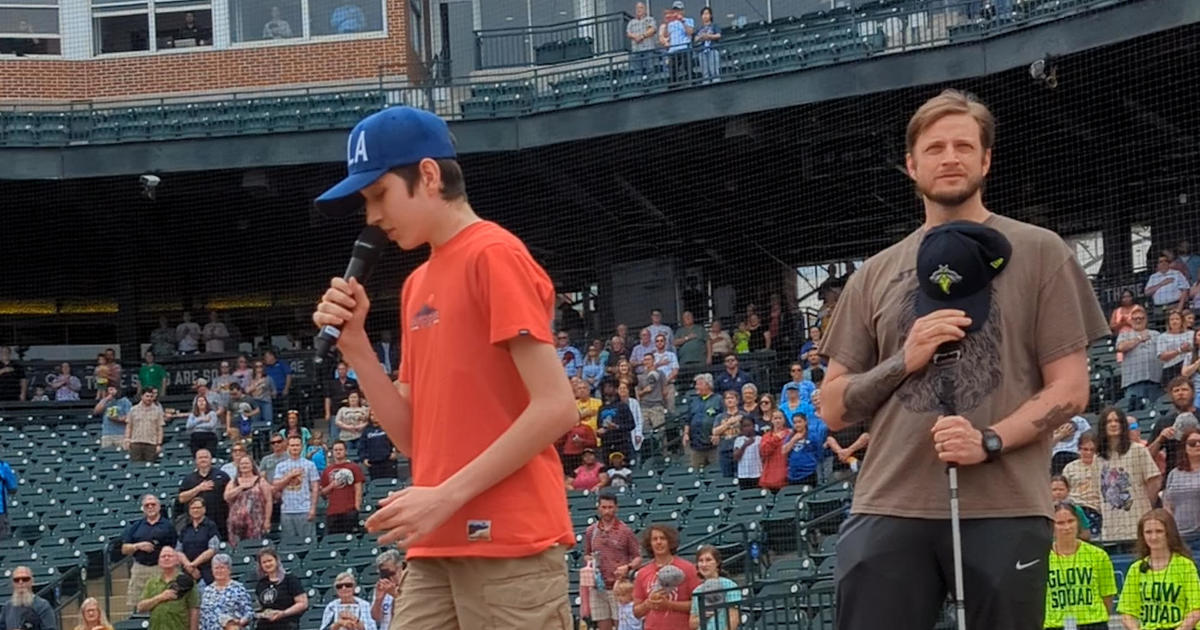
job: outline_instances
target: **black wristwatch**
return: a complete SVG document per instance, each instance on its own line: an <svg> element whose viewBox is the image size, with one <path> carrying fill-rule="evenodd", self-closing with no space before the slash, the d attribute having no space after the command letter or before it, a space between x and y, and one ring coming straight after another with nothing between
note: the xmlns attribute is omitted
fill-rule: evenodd
<svg viewBox="0 0 1200 630"><path fill-rule="evenodd" d="M982 446L986 455L985 463L989 463L994 461L999 458L1003 449L1003 442L999 435L991 429L982 429Z"/></svg>

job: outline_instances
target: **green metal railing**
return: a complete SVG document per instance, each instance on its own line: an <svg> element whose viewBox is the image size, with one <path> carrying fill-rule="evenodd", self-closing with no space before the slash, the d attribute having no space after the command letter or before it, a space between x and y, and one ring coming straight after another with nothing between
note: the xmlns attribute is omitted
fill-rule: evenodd
<svg viewBox="0 0 1200 630"><path fill-rule="evenodd" d="M506 28L475 31L475 68L487 69L550 64L587 58L629 50L629 41L625 35L625 28L632 16L623 12L619 12L542 26Z"/></svg>
<svg viewBox="0 0 1200 630"><path fill-rule="evenodd" d="M690 49L679 54L685 61L672 73L669 58L661 53L633 59L628 53L612 53L577 62L534 67L452 81L420 83L387 79L382 65L376 82L317 88L285 88L224 93L46 105L9 105L0 107L0 146L63 146L79 143L106 143L350 128L363 116L388 106L403 104L434 111L448 120L514 118L579 106L694 88L718 79L727 82L868 59L872 57L977 40L1133 0L1014 0L1012 13L981 13L978 0L920 0L901 4L880 4L869 10L840 9L823 12L806 21L791 19L727 30L713 53ZM710 54L719 58L719 76L706 76L700 70Z"/></svg>

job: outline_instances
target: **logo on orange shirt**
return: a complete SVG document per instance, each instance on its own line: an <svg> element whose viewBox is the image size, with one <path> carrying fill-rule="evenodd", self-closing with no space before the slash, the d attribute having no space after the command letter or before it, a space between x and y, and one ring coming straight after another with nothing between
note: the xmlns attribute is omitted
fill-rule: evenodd
<svg viewBox="0 0 1200 630"><path fill-rule="evenodd" d="M491 520L467 520L467 541L491 541Z"/></svg>
<svg viewBox="0 0 1200 630"><path fill-rule="evenodd" d="M429 328L440 322L440 315L438 311L426 303L418 310L412 318L410 325L410 329L414 331Z"/></svg>

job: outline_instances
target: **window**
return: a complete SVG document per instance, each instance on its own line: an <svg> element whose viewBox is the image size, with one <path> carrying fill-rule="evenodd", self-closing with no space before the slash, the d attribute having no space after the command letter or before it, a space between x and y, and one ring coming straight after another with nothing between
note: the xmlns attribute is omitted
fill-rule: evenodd
<svg viewBox="0 0 1200 630"><path fill-rule="evenodd" d="M0 0L0 54L33 55L56 55L61 54L58 0Z"/></svg>
<svg viewBox="0 0 1200 630"><path fill-rule="evenodd" d="M1132 225L1130 229L1132 249L1132 258L1133 272L1138 273L1146 271L1149 267L1148 258L1152 242L1152 233L1151 226L1147 225Z"/></svg>
<svg viewBox="0 0 1200 630"><path fill-rule="evenodd" d="M831 277L830 271L833 270L833 279L846 278L851 271L851 264L856 271L863 263L862 258L846 262L832 263L826 265L809 265L797 267L797 286L798 306L803 311L818 311L823 304L818 291Z"/></svg>
<svg viewBox="0 0 1200 630"><path fill-rule="evenodd" d="M1094 278L1100 273L1104 258L1104 246L1103 233L1098 231L1066 237L1065 241L1074 253L1078 261L1088 276Z"/></svg>
<svg viewBox="0 0 1200 630"><path fill-rule="evenodd" d="M189 48L212 45L212 18L211 5L205 1L153 0L93 0L93 40L96 54L162 50L174 48Z"/></svg>
<svg viewBox="0 0 1200 630"><path fill-rule="evenodd" d="M272 40L300 39L316 37L378 32L384 31L383 0L267 0L229 0L231 41L236 43Z"/></svg>

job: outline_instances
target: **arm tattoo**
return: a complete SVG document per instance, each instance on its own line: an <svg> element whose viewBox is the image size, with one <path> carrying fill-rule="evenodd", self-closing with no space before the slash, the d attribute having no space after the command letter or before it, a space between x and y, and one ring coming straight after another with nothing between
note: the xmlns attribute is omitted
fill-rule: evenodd
<svg viewBox="0 0 1200 630"><path fill-rule="evenodd" d="M904 351L902 349L872 369L864 373L850 376L843 397L845 410L844 421L855 424L862 423L870 420L879 409L891 396L907 376Z"/></svg>
<svg viewBox="0 0 1200 630"><path fill-rule="evenodd" d="M1041 417L1033 420L1032 425L1040 432L1048 429L1054 429L1071 419L1080 410L1070 403L1061 403L1054 406L1050 409Z"/></svg>

